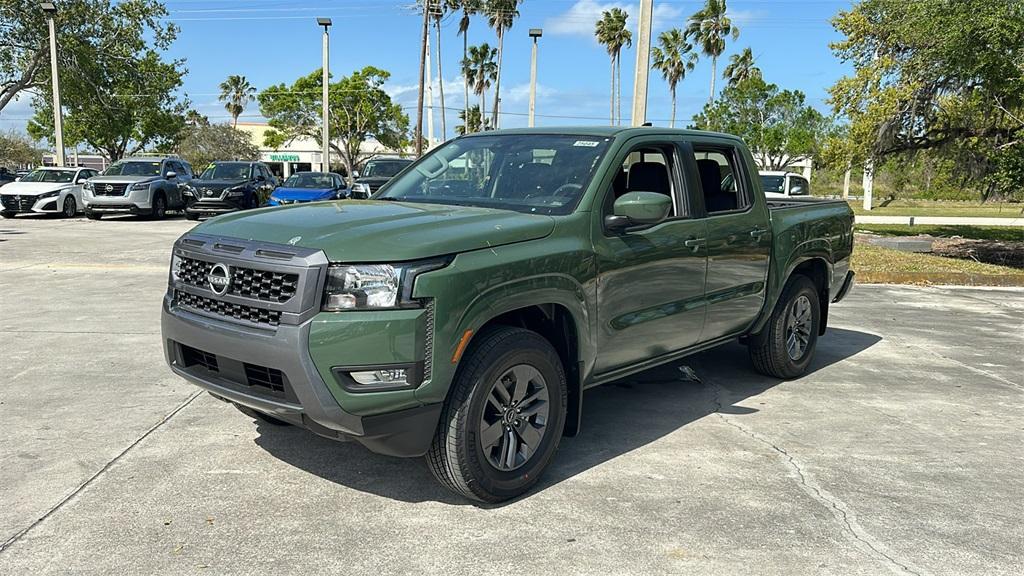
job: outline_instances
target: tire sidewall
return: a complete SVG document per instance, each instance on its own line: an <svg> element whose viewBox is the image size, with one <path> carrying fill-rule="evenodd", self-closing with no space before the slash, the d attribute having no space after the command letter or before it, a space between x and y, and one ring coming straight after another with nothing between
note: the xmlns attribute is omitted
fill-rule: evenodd
<svg viewBox="0 0 1024 576"><path fill-rule="evenodd" d="M795 375L804 373L814 356L820 325L821 316L819 297L812 282L804 276L800 276L787 289L785 302L773 322L773 338L779 358L783 361L787 372ZM786 324L790 311L800 296L806 296L809 300L811 305L812 325L807 346L802 356L797 361L790 358L787 349Z"/></svg>
<svg viewBox="0 0 1024 576"><path fill-rule="evenodd" d="M65 197L62 206L62 215L67 218L73 218L77 213L77 204L74 197L70 194ZM68 213L68 209L69 200L72 207L71 214Z"/></svg>
<svg viewBox="0 0 1024 576"><path fill-rule="evenodd" d="M483 364L486 368L477 374L465 375L474 379L474 387L467 408L460 419L461 434L466 440L460 447L460 451L465 451L465 460L473 469L472 476L479 480L480 488L499 499L506 499L522 493L537 481L552 459L560 440L565 420L566 397L564 372L559 358L554 350L528 338L517 340L520 348L492 352ZM494 383L505 371L518 364L527 364L538 370L543 377L548 388L549 404L548 422L541 445L524 465L512 471L499 471L487 459L478 437L480 423L489 393Z"/></svg>

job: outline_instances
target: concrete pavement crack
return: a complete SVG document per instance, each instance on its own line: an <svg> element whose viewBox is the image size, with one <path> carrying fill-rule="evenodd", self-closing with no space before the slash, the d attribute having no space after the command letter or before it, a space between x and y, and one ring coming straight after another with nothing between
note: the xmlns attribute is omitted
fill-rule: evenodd
<svg viewBox="0 0 1024 576"><path fill-rule="evenodd" d="M992 372L982 369L944 355L927 347L916 344L902 337L888 336L889 340L907 347L917 349L944 360L948 361L972 372L989 378L1022 391L1024 391L1024 385L1017 383Z"/></svg>
<svg viewBox="0 0 1024 576"><path fill-rule="evenodd" d="M32 530L54 514L99 478L130 451L167 422L201 395L203 391L195 391L185 400L181 403L105 464L101 468L29 525L16 533L0 544L0 553L2 553Z"/></svg>
<svg viewBox="0 0 1024 576"><path fill-rule="evenodd" d="M715 415L724 422L754 440L768 447L781 456L783 460L797 475L801 489L814 500L826 508L840 524L861 550L883 563L892 571L899 574L912 574L916 576L924 576L929 573L905 561L898 560L883 550L883 546L872 537L858 522L855 515L844 502L821 487L796 459L786 450L768 438L727 417L722 413L721 386L713 380L703 379L713 388Z"/></svg>

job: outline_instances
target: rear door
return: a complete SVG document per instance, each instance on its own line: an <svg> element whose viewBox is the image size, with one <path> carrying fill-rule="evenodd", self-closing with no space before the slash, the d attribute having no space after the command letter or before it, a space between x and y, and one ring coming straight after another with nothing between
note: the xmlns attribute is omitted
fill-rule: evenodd
<svg viewBox="0 0 1024 576"><path fill-rule="evenodd" d="M596 373L606 372L688 347L698 341L704 321L704 288L706 268L705 222L694 215L683 176L678 139L651 135L631 140L629 147L620 152L613 166L621 167L604 179L605 192L593 241L598 265L598 355L595 366ZM612 214L615 199L625 193L637 191L656 192L672 195L674 208L670 216L659 224L629 231L608 231L603 225L605 216Z"/></svg>
<svg viewBox="0 0 1024 576"><path fill-rule="evenodd" d="M755 199L756 190L748 163L739 147L724 139L691 142L692 153L687 155L699 182L707 226L707 245L708 261L706 286L707 316L701 341L708 341L744 330L756 319L764 303L771 248L771 233L766 203Z"/></svg>

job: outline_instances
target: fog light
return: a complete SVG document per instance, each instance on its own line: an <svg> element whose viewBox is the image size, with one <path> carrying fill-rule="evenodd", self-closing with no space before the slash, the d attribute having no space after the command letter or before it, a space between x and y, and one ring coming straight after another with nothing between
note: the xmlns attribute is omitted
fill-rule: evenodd
<svg viewBox="0 0 1024 576"><path fill-rule="evenodd" d="M357 372L351 372L350 376L356 383L366 386L407 386L407 369L390 369L388 370L381 370Z"/></svg>

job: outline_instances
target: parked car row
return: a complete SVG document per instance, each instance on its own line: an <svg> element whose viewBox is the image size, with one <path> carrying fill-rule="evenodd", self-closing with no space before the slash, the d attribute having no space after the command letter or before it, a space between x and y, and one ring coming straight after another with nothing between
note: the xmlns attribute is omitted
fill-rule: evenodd
<svg viewBox="0 0 1024 576"><path fill-rule="evenodd" d="M412 162L404 159L375 159L366 164L363 175L359 176L351 189L340 174L321 172L297 172L281 183L263 162L225 161L213 162L197 177L188 162L176 156L142 156L120 159L102 172L87 168L41 167L2 187L0 194L0 215L9 219L20 213L52 213L72 217L83 211L89 219L98 220L105 215L142 215L157 219L163 219L169 210L182 211L189 220L241 210L298 203L355 198L366 199Z"/></svg>

